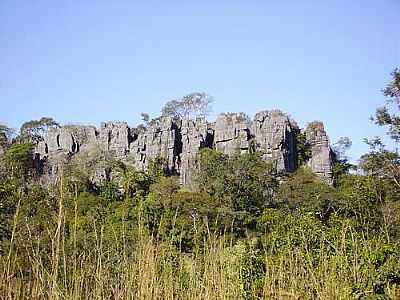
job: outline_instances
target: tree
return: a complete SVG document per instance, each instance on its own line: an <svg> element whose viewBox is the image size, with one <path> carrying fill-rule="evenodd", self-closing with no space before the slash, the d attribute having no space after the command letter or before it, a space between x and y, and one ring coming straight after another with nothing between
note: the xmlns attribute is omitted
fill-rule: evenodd
<svg viewBox="0 0 400 300"><path fill-rule="evenodd" d="M400 155L396 152L391 151L387 150L378 137L375 139L365 141L371 146L371 151L361 157L360 165L363 171L368 175L379 178L390 178L400 191Z"/></svg>
<svg viewBox="0 0 400 300"><path fill-rule="evenodd" d="M352 145L352 141L347 137L341 137L333 146L334 157L333 170L333 176L336 182L340 176L347 174L348 174L351 169L355 168L355 166L350 163L348 157L346 156L346 152L350 149Z"/></svg>
<svg viewBox="0 0 400 300"><path fill-rule="evenodd" d="M13 144L8 150L5 155L5 159L8 166L10 170L11 176L24 177L29 174L29 172L33 167L33 146L30 142L26 144Z"/></svg>
<svg viewBox="0 0 400 300"><path fill-rule="evenodd" d="M362 226L362 229L375 229L379 230L382 224L382 212L381 210L384 198L386 188L382 189L383 185L376 181L374 177L369 176L351 175L347 175L340 178L341 183L338 190L344 198L340 207L341 211L349 217L353 217L357 220L358 224Z"/></svg>
<svg viewBox="0 0 400 300"><path fill-rule="evenodd" d="M192 93L185 96L179 100L172 100L166 103L162 109L162 117L169 117L183 119L187 119L200 117L204 117L208 115L211 109L211 105L213 101L212 97L204 93Z"/></svg>
<svg viewBox="0 0 400 300"><path fill-rule="evenodd" d="M307 141L306 134L299 131L295 136L296 138L296 142L297 162L297 166L299 167L305 165L312 156L311 146Z"/></svg>
<svg viewBox="0 0 400 300"><path fill-rule="evenodd" d="M127 165L121 161L113 161L113 166L112 170L116 172L116 175L120 175L116 184L120 186L122 185L125 197L134 197L135 194L147 194L149 190L152 180L151 176L146 172L141 171L137 171L134 167Z"/></svg>
<svg viewBox="0 0 400 300"><path fill-rule="evenodd" d="M45 117L40 118L42 119L36 120L31 120L27 122L26 122L21 126L20 133L21 139L24 141L32 142L36 142L36 143L42 140L43 140L43 136L47 133L48 129L56 127L60 127L60 126L53 118Z"/></svg>
<svg viewBox="0 0 400 300"><path fill-rule="evenodd" d="M288 177L286 181L279 186L276 197L276 206L286 211L295 211L300 209L315 214L320 220L327 220L332 212L336 211L340 205L339 198L334 188L321 181L308 167L302 167Z"/></svg>
<svg viewBox="0 0 400 300"><path fill-rule="evenodd" d="M230 157L210 149L203 149L200 154L200 170L196 179L200 190L208 193L220 201L222 205L227 205L234 211L240 211L250 213L256 216L266 206L272 202L274 192L277 185L277 181L273 174L273 168L271 164L262 160L260 153L248 153L244 154L236 153Z"/></svg>
<svg viewBox="0 0 400 300"><path fill-rule="evenodd" d="M153 159L149 159L147 169L147 174L154 180L160 177L162 177L168 174L169 170L168 169L168 163L166 159L162 157L158 156Z"/></svg>
<svg viewBox="0 0 400 300"><path fill-rule="evenodd" d="M400 156L398 151L393 151L387 150L380 137L376 137L372 139L365 139L365 142L370 146L371 150L370 152L362 157L361 164L362 169L368 174L377 178L381 178L383 177L390 178L397 188L400 190ZM396 69L391 73L392 79L383 91L383 95L387 97L386 104L382 107L378 108L373 119L377 125L388 127L388 134L395 144L400 143L400 69ZM397 110L397 114L394 112Z"/></svg>
<svg viewBox="0 0 400 300"><path fill-rule="evenodd" d="M382 126L388 126L388 133L392 139L396 142L400 142L400 116L392 111L397 109L400 113L400 69L396 68L391 74L392 78L391 82L383 89L383 93L387 98L386 104L376 110L375 117L373 119L377 125Z"/></svg>
<svg viewBox="0 0 400 300"><path fill-rule="evenodd" d="M159 177L150 187L150 191L158 196L160 202L163 207L170 207L172 202L171 198L172 199L174 195L180 188L177 178L173 176L169 177Z"/></svg>
<svg viewBox="0 0 400 300"><path fill-rule="evenodd" d="M150 121L150 117L149 114L145 113L141 113L142 121L146 123L146 124Z"/></svg>
<svg viewBox="0 0 400 300"><path fill-rule="evenodd" d="M399 203L400 197L400 156L398 150L392 151L387 149L379 136L371 139L365 139L365 141L370 147L370 152L362 156L360 166L367 176L372 180L375 193L378 197L379 203L381 203L381 211L384 221L384 226L389 239L390 235L396 236L400 235L400 231L398 230L400 207ZM400 141L400 69L397 68L391 73L392 79L389 83L383 90L383 95L387 97L385 105L377 109L373 119L378 126L389 128L387 133L396 146Z"/></svg>
<svg viewBox="0 0 400 300"><path fill-rule="evenodd" d="M0 147L3 147L7 145L11 137L14 132L14 130L10 128L3 124L0 124Z"/></svg>

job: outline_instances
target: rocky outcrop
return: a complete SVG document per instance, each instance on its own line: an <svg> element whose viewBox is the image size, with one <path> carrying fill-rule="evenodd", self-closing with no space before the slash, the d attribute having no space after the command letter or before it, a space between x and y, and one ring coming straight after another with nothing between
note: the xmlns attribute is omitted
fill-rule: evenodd
<svg viewBox="0 0 400 300"><path fill-rule="evenodd" d="M163 157L166 161L166 168L170 174L177 174L177 170L179 169L179 157L181 145L180 129L178 124L171 119L167 118L162 120L159 124L155 124L149 127L146 131L132 136L130 140L134 141L130 144L129 150L130 154L129 155L132 159L134 164L138 169L142 170L146 168L149 161L158 157Z"/></svg>
<svg viewBox="0 0 400 300"><path fill-rule="evenodd" d="M207 147L212 149L214 137L214 131L205 119L197 119L196 121L190 120L183 120L181 124L181 142L182 147L180 157L180 167L179 165L180 180L181 184L188 186L192 186L192 179L194 174L199 167L198 160L198 153L200 149Z"/></svg>
<svg viewBox="0 0 400 300"><path fill-rule="evenodd" d="M67 125L60 128L51 128L48 133L44 140L38 144L37 148L37 152L43 154L53 153L59 151L64 151L72 153L76 153L79 152L81 146L84 145L91 144L96 142L96 130L94 126Z"/></svg>
<svg viewBox="0 0 400 300"><path fill-rule="evenodd" d="M206 119L188 120L175 120L166 118L139 131L129 127L126 122L112 122L102 123L98 129L92 126L67 125L60 128L50 129L43 142L38 143L36 150L36 156L42 161L51 166L64 158L81 157L86 160L90 158L97 163L92 175L94 181L106 180L109 175L101 163L106 158L120 160L135 167L139 170L145 170L150 160L160 157L165 160L168 173L172 175L179 175L181 184L190 187L195 173L199 166L198 159L198 153L203 147L213 148L227 155L232 155L237 152L260 151L264 159L273 162L278 173L294 172L297 164L296 143L296 135L300 130L295 122L280 110L258 112L252 121L242 113L228 113L219 115L215 123L208 123ZM329 141L322 123L313 121L304 131L312 152L312 156L308 163L311 169L319 176L328 182L332 183L332 159ZM57 167L48 167L49 173L57 172Z"/></svg>
<svg viewBox="0 0 400 300"><path fill-rule="evenodd" d="M244 152L249 151L249 142L251 138L250 127L251 129L251 121L245 114L241 113L227 113L219 115L215 123L215 149L225 154L232 154L237 151Z"/></svg>
<svg viewBox="0 0 400 300"><path fill-rule="evenodd" d="M114 156L122 160L127 153L128 153L130 144L130 129L126 122L108 122L106 123L101 123L100 128L98 134L98 138L93 142L98 142L100 146L104 151L108 151L114 154Z"/></svg>
<svg viewBox="0 0 400 300"><path fill-rule="evenodd" d="M296 125L291 122L288 116L280 111L277 110L273 111L265 111L257 113L255 116L253 124L253 132L256 144L256 149L264 152L264 158L267 160L274 161L277 172L284 172L282 171L293 172L295 169L296 160L295 137L295 129Z"/></svg>
<svg viewBox="0 0 400 300"><path fill-rule="evenodd" d="M87 161L91 158L101 160L98 156L98 151L93 151L93 148L97 148L97 138L98 134L94 126L70 125L66 125L60 128L50 128L43 141L41 141L36 145L35 154L35 163L36 167L41 174L49 180L52 180L55 174L59 173L59 166L62 162L63 164L71 162L69 161L74 157L81 158L79 162L83 164L81 170L87 169ZM78 154L81 156L76 156Z"/></svg>
<svg viewBox="0 0 400 300"><path fill-rule="evenodd" d="M308 165L314 173L318 175L322 179L331 185L333 180L332 173L332 151L330 146L329 139L325 131L323 123L319 121L315 121L310 123L309 123L305 130L306 138L307 142L310 146L311 150L311 158L308 162Z"/></svg>

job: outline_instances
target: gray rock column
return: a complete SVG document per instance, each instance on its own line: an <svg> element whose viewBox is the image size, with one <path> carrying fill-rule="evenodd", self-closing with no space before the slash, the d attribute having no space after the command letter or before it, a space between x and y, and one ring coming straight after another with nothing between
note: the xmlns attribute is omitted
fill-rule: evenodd
<svg viewBox="0 0 400 300"><path fill-rule="evenodd" d="M307 163L311 170L316 174L322 179L329 184L333 184L332 163L332 151L330 147L329 139L325 131L323 123L319 121L315 121L310 123L309 123L305 130L307 142L309 143L311 147L312 155L311 159Z"/></svg>

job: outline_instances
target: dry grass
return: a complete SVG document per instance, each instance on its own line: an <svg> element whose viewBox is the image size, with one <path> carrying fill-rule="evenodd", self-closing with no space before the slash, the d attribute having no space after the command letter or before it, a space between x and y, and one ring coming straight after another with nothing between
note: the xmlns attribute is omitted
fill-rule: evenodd
<svg viewBox="0 0 400 300"><path fill-rule="evenodd" d="M263 258L262 264L265 268L261 277L249 273L251 261L255 253L246 241L233 244L228 238L221 237L217 238L209 237L202 245L202 250L190 254L177 251L173 245L159 241L141 231L140 223L138 237L134 243L128 242L124 232L122 237L115 236L115 247L105 246L103 228L93 227L95 238L95 245L89 250L78 249L76 242L76 231L72 233L72 248L67 245L63 202L60 198L57 220L53 229L47 231L51 244L50 251L43 251L39 240L34 236L30 236L27 245L23 250L26 259L22 261L19 246L14 244L14 235L18 226L25 224L15 222L8 254L0 257L0 299L200 299L353 299L357 296L352 289L365 279L360 277L360 261L354 253L368 246L355 239L351 248L353 253L348 252L344 237L338 237L336 247L338 252L334 255L323 247L316 262L306 249L294 248L282 254L266 253L258 256ZM387 291L392 299L400 299L398 289L396 294L395 286L387 286ZM121 237L124 241L122 248L116 244ZM350 234L347 228L341 235ZM17 210L15 220L19 219ZM249 283L246 278L255 281Z"/></svg>

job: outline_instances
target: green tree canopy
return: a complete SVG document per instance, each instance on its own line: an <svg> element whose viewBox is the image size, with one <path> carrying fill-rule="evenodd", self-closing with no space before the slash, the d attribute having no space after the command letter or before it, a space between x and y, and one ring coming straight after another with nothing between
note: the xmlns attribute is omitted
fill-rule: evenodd
<svg viewBox="0 0 400 300"><path fill-rule="evenodd" d="M392 78L391 82L383 89L383 93L387 98L386 104L376 110L375 116L374 120L377 125L382 126L388 127L388 133L395 142L400 142L400 115L399 117L400 109L400 69L396 68L391 74ZM394 112L397 111L397 113Z"/></svg>
<svg viewBox="0 0 400 300"><path fill-rule="evenodd" d="M27 141L33 142L37 142L43 139L44 134L48 131L49 128L57 127L61 126L52 118L48 117L42 117L41 119L37 120L31 120L26 122L21 126L20 133L22 140Z"/></svg>
<svg viewBox="0 0 400 300"><path fill-rule="evenodd" d="M184 119L195 118L200 117L204 117L208 115L211 109L211 105L213 101L212 97L204 93L195 92L187 95L182 98L178 100L172 100L166 103L162 109L162 117L170 117Z"/></svg>
<svg viewBox="0 0 400 300"><path fill-rule="evenodd" d="M361 162L362 169L369 175L379 178L385 177L391 179L400 192L400 156L397 150L395 151L388 150L379 136L371 139L365 139L365 142L369 145L371 149L370 153L363 155ZM388 134L395 144L400 143L400 69L396 69L391 73L392 79L390 83L383 89L383 93L387 98L386 104L382 107L378 108L373 119L377 125L389 128L388 129Z"/></svg>
<svg viewBox="0 0 400 300"><path fill-rule="evenodd" d="M258 214L262 208L272 202L274 191L277 187L277 183L276 179L273 175L273 169L271 164L262 160L260 153L249 153L243 154L237 153L230 157L211 149L204 149L200 154L200 170L196 178L200 191L204 191L216 197L219 201L223 201L235 211L246 211L254 214Z"/></svg>
<svg viewBox="0 0 400 300"><path fill-rule="evenodd" d="M9 169L12 176L16 176L21 177L28 175L29 171L33 168L33 146L30 142L25 144L13 144L8 150L5 155L5 159Z"/></svg>

